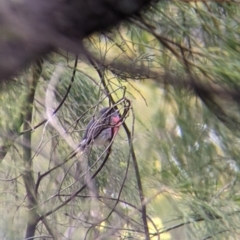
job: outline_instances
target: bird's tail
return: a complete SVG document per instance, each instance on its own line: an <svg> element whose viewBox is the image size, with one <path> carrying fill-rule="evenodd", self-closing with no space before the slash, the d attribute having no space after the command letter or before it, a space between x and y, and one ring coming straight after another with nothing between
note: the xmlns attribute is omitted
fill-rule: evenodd
<svg viewBox="0 0 240 240"><path fill-rule="evenodd" d="M82 152L86 149L87 145L86 140L87 139L82 140L79 144L77 149L78 151L82 151Z"/></svg>
<svg viewBox="0 0 240 240"><path fill-rule="evenodd" d="M67 158L68 160L74 157L78 154L82 155L85 150L87 146L87 143L86 145L85 140L83 140L78 146L78 147L69 154Z"/></svg>

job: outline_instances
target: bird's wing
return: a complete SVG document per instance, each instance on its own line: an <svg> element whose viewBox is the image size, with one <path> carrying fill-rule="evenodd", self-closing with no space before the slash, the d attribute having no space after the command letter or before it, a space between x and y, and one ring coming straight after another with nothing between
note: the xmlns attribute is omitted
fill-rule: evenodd
<svg viewBox="0 0 240 240"><path fill-rule="evenodd" d="M80 144L81 149L83 149L87 146L95 139L100 135L102 131L109 127L108 124L109 126L107 119L101 119L96 120L93 118L89 123L88 125L85 133L83 139Z"/></svg>

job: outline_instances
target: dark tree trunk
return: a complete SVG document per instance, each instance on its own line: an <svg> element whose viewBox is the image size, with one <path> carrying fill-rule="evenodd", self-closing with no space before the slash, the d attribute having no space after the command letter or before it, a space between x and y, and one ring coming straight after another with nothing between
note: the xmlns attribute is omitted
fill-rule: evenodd
<svg viewBox="0 0 240 240"><path fill-rule="evenodd" d="M92 33L98 31L103 31L109 29L128 17L137 13L145 6L147 6L152 0L123 0L119 1L115 0L65 0L61 1L57 0L24 0L16 1L2 0L0 3L0 80L8 79L13 76L30 63L38 58L47 54L57 48L62 48L75 53L80 52L82 39Z"/></svg>

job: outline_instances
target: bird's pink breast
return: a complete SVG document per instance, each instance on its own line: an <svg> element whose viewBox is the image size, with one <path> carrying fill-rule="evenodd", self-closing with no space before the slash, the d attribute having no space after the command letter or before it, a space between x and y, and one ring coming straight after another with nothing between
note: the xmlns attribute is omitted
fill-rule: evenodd
<svg viewBox="0 0 240 240"><path fill-rule="evenodd" d="M113 115L112 120L112 124L114 125L113 132L114 130L114 134L115 136L118 132L120 125L121 125L120 118L119 116L115 117Z"/></svg>

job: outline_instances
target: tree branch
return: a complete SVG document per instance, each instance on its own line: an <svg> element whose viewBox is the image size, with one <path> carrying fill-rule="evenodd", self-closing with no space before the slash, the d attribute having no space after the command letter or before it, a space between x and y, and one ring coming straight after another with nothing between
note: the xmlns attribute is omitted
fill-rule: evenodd
<svg viewBox="0 0 240 240"><path fill-rule="evenodd" d="M25 237L26 239L34 237L35 232L38 221L38 216L36 206L37 208L37 197L35 194L34 187L35 189L35 184L32 167L31 152L31 132L27 132L23 137L23 157L25 168L22 175L27 194L28 208L29 209L28 216L27 228L26 230ZM37 68L33 68L32 72L32 76L29 76L28 81L29 86L29 90L26 99L26 105L25 120L23 128L26 129L28 128L29 124L32 120L32 116L34 97L39 75L39 74L35 72L39 70Z"/></svg>
<svg viewBox="0 0 240 240"><path fill-rule="evenodd" d="M0 43L0 84L5 80L17 74L21 70L40 57L43 57L59 47L77 54L82 52L82 39L97 31L104 31L133 15L139 13L140 10L151 3L151 0L124 0L120 1L110 0L72 0L68 1L28 0L14 1L2 0L0 3L0 26L1 32Z"/></svg>

